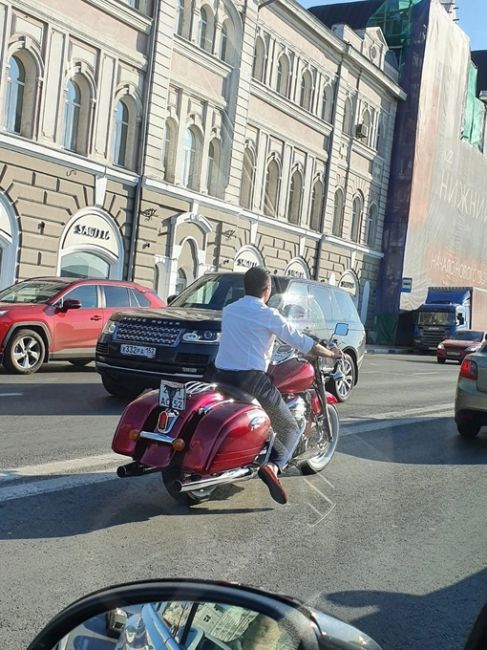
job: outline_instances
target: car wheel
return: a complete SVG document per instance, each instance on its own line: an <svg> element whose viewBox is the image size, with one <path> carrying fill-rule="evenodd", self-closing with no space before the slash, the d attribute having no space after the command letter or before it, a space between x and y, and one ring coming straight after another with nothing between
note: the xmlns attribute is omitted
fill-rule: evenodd
<svg viewBox="0 0 487 650"><path fill-rule="evenodd" d="M175 482L181 478L181 475L179 471L174 469L166 469L161 472L162 476L162 480L165 487L170 496L180 504L189 507L196 505L208 500L216 489L216 487L197 490L190 492L180 493L175 487Z"/></svg>
<svg viewBox="0 0 487 650"><path fill-rule="evenodd" d="M465 439L473 439L477 436L480 431L480 427L475 420L471 421L457 423L457 429L460 436Z"/></svg>
<svg viewBox="0 0 487 650"><path fill-rule="evenodd" d="M4 365L7 370L16 374L21 374L28 375L37 372L44 362L45 352L45 345L41 336L33 330L23 329L15 333L7 346L4 359Z"/></svg>
<svg viewBox="0 0 487 650"><path fill-rule="evenodd" d="M437 363L440 364L445 364L446 360L445 358L438 358L437 356Z"/></svg>
<svg viewBox="0 0 487 650"><path fill-rule="evenodd" d="M93 360L85 359L71 359L73 360L69 360L69 361L73 366L78 367L83 367L89 364Z"/></svg>
<svg viewBox="0 0 487 650"><path fill-rule="evenodd" d="M146 387L136 383L132 383L128 385L122 383L114 380L106 375L101 374L101 377L103 385L107 392L116 397L127 399L133 399L139 395Z"/></svg>
<svg viewBox="0 0 487 650"><path fill-rule="evenodd" d="M336 397L339 402L344 402L349 398L354 386L356 382L356 368L354 360L349 354L345 353L343 358L341 370L343 374L343 378L336 382L332 382L330 385L331 391Z"/></svg>

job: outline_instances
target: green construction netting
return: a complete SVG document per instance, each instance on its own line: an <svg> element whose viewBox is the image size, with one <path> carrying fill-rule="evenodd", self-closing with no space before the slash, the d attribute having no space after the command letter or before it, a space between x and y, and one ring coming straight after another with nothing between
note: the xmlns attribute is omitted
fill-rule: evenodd
<svg viewBox="0 0 487 650"><path fill-rule="evenodd" d="M371 16L368 22L368 27L380 27L382 30L390 48L402 48L410 42L412 27L412 7L423 0L385 0L378 10Z"/></svg>
<svg viewBox="0 0 487 650"><path fill-rule="evenodd" d="M482 150L483 146L483 142L485 119L486 112L483 102L478 99L476 95L478 70L474 64L470 61L465 110L465 116L462 137L473 145Z"/></svg>

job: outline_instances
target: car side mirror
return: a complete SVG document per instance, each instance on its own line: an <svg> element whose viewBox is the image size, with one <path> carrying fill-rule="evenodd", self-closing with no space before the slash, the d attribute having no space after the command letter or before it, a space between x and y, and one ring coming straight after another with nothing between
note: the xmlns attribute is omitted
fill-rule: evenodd
<svg viewBox="0 0 487 650"><path fill-rule="evenodd" d="M352 626L304 605L293 599L258 590L220 582L189 580L154 580L122 585L100 591L77 601L57 615L28 646L28 650L50 650L75 647L92 648L110 647L131 648L140 647L175 648L200 647L223 648L242 647L248 649L285 647L294 650L327 650L331 649L352 650L360 647L369 650L381 650L379 646L369 637Z"/></svg>
<svg viewBox="0 0 487 650"><path fill-rule="evenodd" d="M170 305L178 296L178 294L172 294L168 296L167 300L167 304Z"/></svg>
<svg viewBox="0 0 487 650"><path fill-rule="evenodd" d="M349 327L348 324L344 323L337 323L335 327L334 334L334 336L344 337L348 335L349 331Z"/></svg>
<svg viewBox="0 0 487 650"><path fill-rule="evenodd" d="M82 305L80 301L76 299L68 299L60 303L57 308L59 312L60 311L65 312L72 309L80 309Z"/></svg>

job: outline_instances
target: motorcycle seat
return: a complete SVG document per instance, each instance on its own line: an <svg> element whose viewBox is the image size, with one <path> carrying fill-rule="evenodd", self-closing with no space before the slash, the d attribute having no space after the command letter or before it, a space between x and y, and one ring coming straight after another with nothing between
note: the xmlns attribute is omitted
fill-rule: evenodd
<svg viewBox="0 0 487 650"><path fill-rule="evenodd" d="M252 395L237 387L223 383L216 383L216 390L220 391L226 395L236 400L236 401L254 405L255 406L260 406L259 402Z"/></svg>

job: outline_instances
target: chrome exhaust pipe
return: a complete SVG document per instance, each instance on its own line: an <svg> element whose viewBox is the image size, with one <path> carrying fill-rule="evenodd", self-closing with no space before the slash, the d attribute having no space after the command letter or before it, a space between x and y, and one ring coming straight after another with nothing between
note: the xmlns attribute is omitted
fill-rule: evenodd
<svg viewBox="0 0 487 650"><path fill-rule="evenodd" d="M124 478L140 476L161 471L161 469L157 468L147 467L136 462L131 463L118 467L116 471L118 478Z"/></svg>
<svg viewBox="0 0 487 650"><path fill-rule="evenodd" d="M178 492L183 493L200 489L204 489L218 486L218 485L237 482L239 481L248 480L254 476L255 472L250 468L240 468L228 471L220 475L206 479L191 481L176 481L174 485L175 488Z"/></svg>

